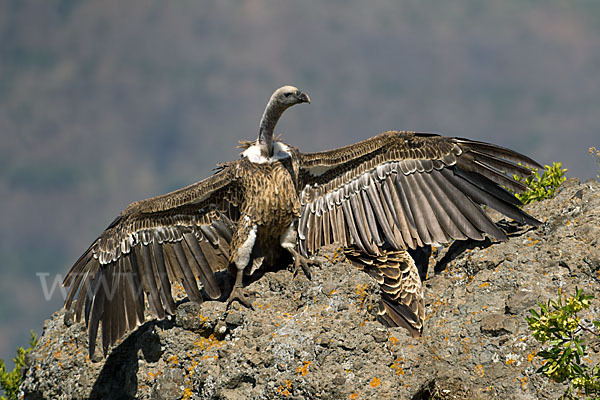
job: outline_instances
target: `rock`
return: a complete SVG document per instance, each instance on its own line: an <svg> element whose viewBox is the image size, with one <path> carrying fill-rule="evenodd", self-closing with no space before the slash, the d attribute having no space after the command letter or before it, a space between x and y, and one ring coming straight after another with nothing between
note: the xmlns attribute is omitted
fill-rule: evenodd
<svg viewBox="0 0 600 400"><path fill-rule="evenodd" d="M181 398L184 390L184 371L180 368L169 368L157 378L152 388L150 399L154 400L168 400Z"/></svg>
<svg viewBox="0 0 600 400"><path fill-rule="evenodd" d="M538 297L534 291L530 290L525 290L521 289L509 295L509 297L505 304L505 309L508 314L517 315L522 312L530 309L536 306L538 301Z"/></svg>
<svg viewBox="0 0 600 400"><path fill-rule="evenodd" d="M513 319L506 316L502 314L496 313L492 313L494 314L489 314L484 317L481 322L481 332L488 335L495 336L499 336L505 334L514 333L517 324Z"/></svg>
<svg viewBox="0 0 600 400"><path fill-rule="evenodd" d="M162 355L162 351L160 339L158 334L154 330L150 330L145 332L140 336L139 341L139 346L145 360L150 363L156 362Z"/></svg>
<svg viewBox="0 0 600 400"><path fill-rule="evenodd" d="M346 399L350 398L427 399L434 395L439 399L521 399L558 398L564 389L535 373L541 362L534 356L541 348L529 333L525 318L538 302L556 298L559 287L566 294L572 294L576 286L591 294L599 293L600 184L570 180L557 191L556 198L527 206L526 210L543 222L539 228L521 227L509 221L499 221L509 234L508 242L463 242L435 250L430 260L429 279L424 282L426 315L423 337L415 340L400 328L387 329L374 319L380 290L369 277L343 262L333 262L333 249L324 249L310 281L285 269L267 272L248 286L248 290L257 294L252 310L211 300L200 305L182 301L173 317L161 322L148 322L120 340L104 359L98 350L98 362L89 361L85 324L73 322L64 310L58 312L44 324L44 332L34 350L28 356L28 368L21 388L24 399L109 398L138 399ZM599 298L583 316L585 322L598 317ZM591 361L599 362L599 346L589 346Z"/></svg>

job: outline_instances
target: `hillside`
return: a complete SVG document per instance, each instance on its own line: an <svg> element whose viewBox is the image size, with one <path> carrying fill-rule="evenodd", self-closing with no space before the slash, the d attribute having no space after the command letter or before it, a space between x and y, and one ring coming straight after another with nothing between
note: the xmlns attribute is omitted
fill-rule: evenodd
<svg viewBox="0 0 600 400"><path fill-rule="evenodd" d="M22 388L26 399L91 398L190 399L371 399L428 399L433 392L443 399L535 399L558 398L563 388L536 375L538 343L529 335L525 318L538 301L554 298L559 288L569 295L577 286L594 295L600 291L600 185L597 181L580 182L572 178L564 183L555 198L527 206L526 210L544 222L538 229L525 228L506 221L500 222L510 234L509 241L480 247L459 243L434 253L425 285L426 320L423 338L413 339L400 329L387 329L374 320L372 306L379 300L378 288L370 278L337 258L334 249L325 250L319 258L322 266L315 268L312 282L285 270L269 272L248 286L257 294L254 311L234 306L228 310L221 302L207 302L199 306L187 301L180 305L175 316L164 322L146 324L120 342L104 360L97 349L92 361L87 358L87 338L85 327L61 310L44 324L44 333L29 359L29 368ZM600 362L600 350L590 333L586 335L592 346L590 361ZM596 299L583 322L600 315L600 299Z"/></svg>
<svg viewBox="0 0 600 400"><path fill-rule="evenodd" d="M278 128L285 140L305 151L318 151L349 144L389 129L412 129L488 141L526 153L545 165L560 160L571 176L594 177L597 169L586 148L598 146L600 95L600 7L598 1L518 0L495 2L464 0L450 2L374 0L281 2L272 0L164 1L154 0L52 1L2 0L0 4L0 264L0 358L10 359L18 345L26 345L29 329L41 330L40 322L60 306L64 298L59 288L61 279L81 253L128 203L190 184L207 176L217 163L238 158L237 140L255 138L262 109L274 88L291 83L310 93L313 103L285 115Z"/></svg>

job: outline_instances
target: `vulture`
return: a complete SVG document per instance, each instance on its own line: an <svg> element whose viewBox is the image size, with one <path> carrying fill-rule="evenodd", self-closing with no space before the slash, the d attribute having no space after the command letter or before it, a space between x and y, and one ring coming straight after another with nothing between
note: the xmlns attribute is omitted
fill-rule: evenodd
<svg viewBox="0 0 600 400"><path fill-rule="evenodd" d="M212 176L171 193L132 203L114 220L73 265L63 284L69 288L64 307L74 312L76 321L85 320L89 336L89 354L93 355L100 325L104 355L121 336L145 322L150 316L161 320L175 312L176 304L172 295L172 284L181 284L190 300L200 303L205 299L225 299L251 305L243 284L244 275L253 275L258 269L276 264L282 255L289 254L296 272L302 269L310 279L311 256L323 246L338 243L351 263L374 278L380 285L382 296L378 311L380 319L385 325L405 327L415 338L422 334L424 317L423 291L414 253L456 239L484 240L484 235L500 241L507 239L506 233L486 215L485 205L519 222L535 226L541 223L520 209L520 202L510 191L521 192L527 188L512 176L528 176L539 164L527 156L497 145L468 139L405 131L389 131L348 146L322 152L304 153L274 137L274 129L284 111L295 104L310 103L310 96L292 86L283 86L273 93L262 116L257 141L240 143L243 150L239 159L220 164ZM217 278L218 273L231 274L232 285L223 285ZM417 262L427 264L427 255Z"/></svg>

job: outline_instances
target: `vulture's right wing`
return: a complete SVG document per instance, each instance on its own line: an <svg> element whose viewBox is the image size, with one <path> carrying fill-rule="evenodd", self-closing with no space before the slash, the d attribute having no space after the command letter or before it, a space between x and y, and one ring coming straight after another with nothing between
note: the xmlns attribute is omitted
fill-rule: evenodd
<svg viewBox="0 0 600 400"><path fill-rule="evenodd" d="M380 283L382 291L382 318L387 324L406 327L415 335L421 331L423 319L422 287L417 268L408 255L406 249L416 249L436 243L446 243L454 239L483 239L483 233L499 240L506 240L506 234L491 221L481 206L486 205L523 223L538 225L538 221L517 207L521 202L503 187L519 192L527 189L524 184L512 178L512 174L527 176L532 172L524 166L541 167L535 161L514 151L496 145L460 138L452 138L429 134L391 131L343 148L317 153L297 154L301 195L301 215L298 225L299 248L304 255L312 254L323 245L340 242L351 261L362 268Z"/></svg>
<svg viewBox="0 0 600 400"><path fill-rule="evenodd" d="M205 180L168 194L137 202L126 208L92 244L73 266L63 282L64 286L70 286L64 308L75 310L76 320L80 321L83 314L89 330L89 352L93 355L98 328L102 324L102 341L105 355L109 347L126 332L145 322L145 303L146 299L153 317L161 319L174 312L175 304L171 292L171 284L176 282L182 285L190 299L202 303L202 288L210 299L222 296L213 272L225 269L229 263L229 246L239 215L238 204L242 194L236 179L236 162L221 165L221 170Z"/></svg>
<svg viewBox="0 0 600 400"><path fill-rule="evenodd" d="M385 242L398 250L468 238L482 240L485 233L498 240L506 240L506 234L490 220L481 206L486 205L520 222L537 226L539 222L517 207L521 202L502 186L518 192L527 189L524 184L512 178L512 174L527 176L532 172L524 166L542 167L531 159L511 150L490 144L466 139L443 137L438 135L390 131L344 148L323 152L298 155L302 211L298 229L301 250L305 254L311 254L322 246L334 242L348 246L353 245L366 253L377 255Z"/></svg>

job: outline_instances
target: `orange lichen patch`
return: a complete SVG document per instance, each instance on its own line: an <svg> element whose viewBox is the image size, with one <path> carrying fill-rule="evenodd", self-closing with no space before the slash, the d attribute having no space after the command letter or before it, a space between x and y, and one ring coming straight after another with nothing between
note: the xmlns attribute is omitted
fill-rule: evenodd
<svg viewBox="0 0 600 400"><path fill-rule="evenodd" d="M194 359L189 367L187 367L188 372L192 372L198 364L198 361L195 360Z"/></svg>
<svg viewBox="0 0 600 400"><path fill-rule="evenodd" d="M518 362L519 361L514 358L509 358L506 360L506 364L508 365L512 365Z"/></svg>
<svg viewBox="0 0 600 400"><path fill-rule="evenodd" d="M374 388L380 386L381 382L379 378L376 377L375 376L369 384L371 388Z"/></svg>
<svg viewBox="0 0 600 400"><path fill-rule="evenodd" d="M536 355L536 351L535 350L533 351L532 352L528 354L527 358L528 362L532 362Z"/></svg>
<svg viewBox="0 0 600 400"><path fill-rule="evenodd" d="M192 396L193 395L192 388L190 387L185 387L183 393L182 400L189 400Z"/></svg>
<svg viewBox="0 0 600 400"><path fill-rule="evenodd" d="M183 297L187 296L187 295L183 286L178 282L173 282L171 287L172 289L172 293L177 297Z"/></svg>
<svg viewBox="0 0 600 400"><path fill-rule="evenodd" d="M524 389L527 383L528 379L526 376L520 379L519 380L521 384L521 387Z"/></svg>
<svg viewBox="0 0 600 400"><path fill-rule="evenodd" d="M360 305L359 307L362 308L364 305L368 296L368 294L366 290L368 286L368 284L357 284L355 288L355 292L358 296L358 301Z"/></svg>
<svg viewBox="0 0 600 400"><path fill-rule="evenodd" d="M483 288L488 287L490 286L489 282L484 282L480 284L479 287L479 288Z"/></svg>
<svg viewBox="0 0 600 400"><path fill-rule="evenodd" d="M198 314L197 318L200 319L201 322L204 322L209 321L209 317L203 316L202 314Z"/></svg>
<svg viewBox="0 0 600 400"><path fill-rule="evenodd" d="M304 361L302 366L298 366L296 370L296 372L299 376L300 375L304 376L308 374L309 365L311 364L311 361Z"/></svg>
<svg viewBox="0 0 600 400"><path fill-rule="evenodd" d="M390 365L390 368L395 370L397 376L398 375L404 375L405 372L403 368L401 367L404 365L403 362L404 361L402 357L400 357L396 359L392 365Z"/></svg>
<svg viewBox="0 0 600 400"><path fill-rule="evenodd" d="M437 299L433 301L431 306L431 310L425 317L426 320L430 318L433 315L435 315L440 307L447 304L449 302L440 298L442 297L438 297Z"/></svg>
<svg viewBox="0 0 600 400"><path fill-rule="evenodd" d="M484 377L485 374L483 365L479 364L474 367L474 369L476 374L480 377Z"/></svg>
<svg viewBox="0 0 600 400"><path fill-rule="evenodd" d="M341 260L342 258L343 251L342 248L336 248L334 251L332 256L324 255L324 258L329 261L329 262L334 263Z"/></svg>
<svg viewBox="0 0 600 400"><path fill-rule="evenodd" d="M355 393L350 394L349 399L351 400L355 400L359 398L359 395L358 394L354 392Z"/></svg>
<svg viewBox="0 0 600 400"><path fill-rule="evenodd" d="M195 341L194 344L195 346L199 347L201 351L203 351L211 349L215 347L220 347L224 345L224 341L220 341L215 338L214 334L212 334L208 337L200 337L199 340Z"/></svg>
<svg viewBox="0 0 600 400"><path fill-rule="evenodd" d="M163 373L162 372L160 369L157 373L149 372L148 372L147 376L148 380L152 380L157 379L155 378L159 376Z"/></svg>
<svg viewBox="0 0 600 400"><path fill-rule="evenodd" d="M170 357L167 360L168 363L171 363L177 365L178 363L178 359L177 355L174 355Z"/></svg>
<svg viewBox="0 0 600 400"><path fill-rule="evenodd" d="M289 392L292 390L292 384L291 380L286 379L285 382L285 386L279 385L278 390L277 388L277 393L285 396L289 396L293 393Z"/></svg>
<svg viewBox="0 0 600 400"><path fill-rule="evenodd" d="M390 336L389 339L392 344L392 345L396 345L399 344L400 341L395 337L394 336Z"/></svg>

